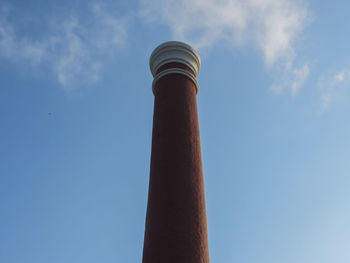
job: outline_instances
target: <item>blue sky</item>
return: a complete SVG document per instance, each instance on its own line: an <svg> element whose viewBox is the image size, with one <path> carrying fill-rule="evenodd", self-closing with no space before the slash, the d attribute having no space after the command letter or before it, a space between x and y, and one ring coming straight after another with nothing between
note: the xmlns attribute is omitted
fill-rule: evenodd
<svg viewBox="0 0 350 263"><path fill-rule="evenodd" d="M269 263L273 262L296 263L348 263L350 259L350 205L349 201L350 173L350 60L348 15L350 1L280 0L215 0L63 1L36 1L0 1L0 262L66 263L75 262L141 262L148 184L153 110L152 77L148 67L149 56L157 45L168 40L184 40L199 50L202 60L199 82L198 101L206 192L210 253L212 262Z"/></svg>

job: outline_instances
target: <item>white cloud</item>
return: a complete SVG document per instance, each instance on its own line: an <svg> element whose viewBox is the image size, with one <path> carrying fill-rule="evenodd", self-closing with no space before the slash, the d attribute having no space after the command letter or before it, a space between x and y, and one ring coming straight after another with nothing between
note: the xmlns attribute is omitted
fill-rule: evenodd
<svg viewBox="0 0 350 263"><path fill-rule="evenodd" d="M174 37L181 40L188 41L193 44L197 49L210 47L216 43L222 41L227 41L237 46L248 44L252 44L260 50L266 63L269 67L282 60L289 67L294 60L295 54L293 43L298 35L304 27L307 11L301 1L283 0L141 0L141 15L151 22L162 23L170 27Z"/></svg>
<svg viewBox="0 0 350 263"><path fill-rule="evenodd" d="M218 43L224 42L235 48L245 46L250 46L259 51L275 82L270 88L271 93L279 94L288 89L292 95L296 95L309 75L310 70L306 62L301 68L295 67L296 52L294 47L296 40L306 25L308 12L304 4L306 0L141 0L140 14L145 20L151 23L160 23L168 26L171 30L174 38L191 43L196 49L207 49Z"/></svg>
<svg viewBox="0 0 350 263"><path fill-rule="evenodd" d="M37 65L46 65L48 64L58 81L64 88L69 90L82 84L87 84L98 80L102 70L106 63L108 63L125 41L127 36L125 22L122 18L118 19L105 10L98 5L93 5L89 13L84 17L72 14L62 19L55 20L55 22L49 21L52 25L39 39L32 39L22 36L16 29L16 24L9 22L10 11L3 8L0 12L0 59L5 59L12 62L19 63L24 63L26 62Z"/></svg>

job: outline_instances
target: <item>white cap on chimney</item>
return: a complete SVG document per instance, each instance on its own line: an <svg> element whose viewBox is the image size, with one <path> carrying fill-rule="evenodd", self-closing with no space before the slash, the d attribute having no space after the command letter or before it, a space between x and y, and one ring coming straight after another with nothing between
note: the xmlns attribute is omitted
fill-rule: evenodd
<svg viewBox="0 0 350 263"><path fill-rule="evenodd" d="M170 41L164 43L160 45L152 52L149 63L152 74L155 77L159 68L164 65L170 63L175 62L183 64L187 66L192 70L196 77L199 72L201 62L200 57L196 50L189 45L185 43L177 41Z"/></svg>

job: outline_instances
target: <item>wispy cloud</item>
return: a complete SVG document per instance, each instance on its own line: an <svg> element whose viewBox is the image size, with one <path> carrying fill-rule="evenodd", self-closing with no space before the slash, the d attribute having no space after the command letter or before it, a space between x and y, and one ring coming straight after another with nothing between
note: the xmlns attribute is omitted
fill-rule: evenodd
<svg viewBox="0 0 350 263"><path fill-rule="evenodd" d="M245 45L249 45L259 50L265 63L269 69L276 67L282 68L293 77L288 85L293 95L299 91L302 83L308 75L310 70L308 66L304 65L299 69L294 67L294 62L296 54L294 46L296 40L298 36L302 31L305 25L308 13L303 1L281 0L167 0L141 0L141 16L149 22L160 23L168 26L171 30L174 38L190 42L197 48L202 49L209 48L220 42L225 42L235 47L239 47ZM280 88L285 85L274 85Z"/></svg>
<svg viewBox="0 0 350 263"><path fill-rule="evenodd" d="M22 60L26 60L32 63L37 63L41 61L45 55L48 43L41 41L34 40L30 40L25 37L19 37L16 33L15 26L7 20L13 9L8 6L0 6L0 58L18 62L18 61Z"/></svg>
<svg viewBox="0 0 350 263"><path fill-rule="evenodd" d="M310 73L310 69L308 64L306 63L299 67L295 66L291 68L287 68L277 69L275 70L274 75L275 84L274 84L270 86L270 90L273 94L277 94L278 95L287 90L293 96L297 95L301 88L304 84L308 77Z"/></svg>
<svg viewBox="0 0 350 263"><path fill-rule="evenodd" d="M349 70L345 69L342 69L342 70L335 74L332 78L331 85L333 86L341 83L345 81L345 80L349 75Z"/></svg>
<svg viewBox="0 0 350 263"><path fill-rule="evenodd" d="M310 72L309 67L307 64L305 64L300 68L295 68L293 74L293 80L291 86L291 91L292 95L296 95L299 90L309 75Z"/></svg>
<svg viewBox="0 0 350 263"><path fill-rule="evenodd" d="M53 19L47 23L52 26L39 38L35 39L26 37L20 34L16 27L16 23L10 22L11 8L2 8L0 15L0 59L4 59L16 63L28 63L38 66L48 65L60 84L66 89L69 90L82 84L87 84L98 80L102 70L106 64L110 62L112 57L114 57L118 49L123 45L127 38L126 23L124 18L117 18L98 5L93 5L90 9L90 13L84 16L78 15L72 12L67 16L61 19Z"/></svg>
<svg viewBox="0 0 350 263"><path fill-rule="evenodd" d="M198 48L202 48L209 47L220 41L227 41L238 46L245 44L252 43L261 50L265 61L267 65L271 66L279 60L284 59L288 62L294 59L295 54L293 46L293 42L297 36L303 29L307 12L306 8L301 4L297 4L298 1L282 0L221 0L221 1L209 0L141 0L141 15L151 22L163 23L171 28L174 36L179 39L189 41Z"/></svg>
<svg viewBox="0 0 350 263"><path fill-rule="evenodd" d="M338 99L342 96L342 90L346 85L350 84L350 68L344 68L335 72L334 72L327 77L323 78L325 77L319 79L319 84L321 91L321 102L322 112L328 110L332 103Z"/></svg>

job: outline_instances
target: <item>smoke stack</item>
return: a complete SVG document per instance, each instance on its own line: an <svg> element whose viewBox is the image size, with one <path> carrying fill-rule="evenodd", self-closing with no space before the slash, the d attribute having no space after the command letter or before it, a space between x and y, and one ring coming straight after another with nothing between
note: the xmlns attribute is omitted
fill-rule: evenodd
<svg viewBox="0 0 350 263"><path fill-rule="evenodd" d="M185 43L175 41L171 41L162 44L155 49L150 57L150 68L154 79L152 89L155 97L154 110L151 161L149 189L143 255L143 263L209 263L209 255L203 174L198 117L196 96L198 91L198 84L196 79L200 68L200 57L194 49Z"/></svg>

